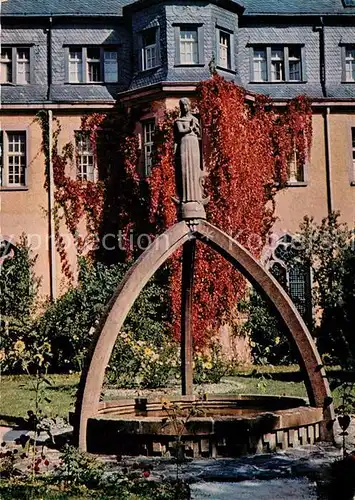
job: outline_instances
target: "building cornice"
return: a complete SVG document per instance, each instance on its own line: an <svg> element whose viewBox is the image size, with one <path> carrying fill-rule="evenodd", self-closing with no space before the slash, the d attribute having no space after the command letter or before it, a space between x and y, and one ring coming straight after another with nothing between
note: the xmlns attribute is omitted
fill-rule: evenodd
<svg viewBox="0 0 355 500"><path fill-rule="evenodd" d="M193 96L199 83L200 82L183 82L162 82L153 84L140 88L127 90L117 94L117 101L77 102L58 102L32 103L14 103L2 104L0 109L4 111L21 111L46 109L61 110L85 110L107 110L114 109L118 102L129 104L144 102L163 99L169 97L179 97L182 95L188 95ZM328 98L320 98L316 99L311 99L313 109L326 107L349 108L355 108L355 98L340 99ZM292 99L271 98L275 106L285 106ZM247 101L254 101L257 93L247 91L245 97Z"/></svg>

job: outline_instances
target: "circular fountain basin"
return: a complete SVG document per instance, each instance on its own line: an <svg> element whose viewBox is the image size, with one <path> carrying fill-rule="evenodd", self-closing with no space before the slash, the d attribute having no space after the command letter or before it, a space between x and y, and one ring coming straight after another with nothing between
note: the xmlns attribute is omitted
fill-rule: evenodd
<svg viewBox="0 0 355 500"><path fill-rule="evenodd" d="M293 397L257 395L240 395L236 396L210 396L200 399L194 396L183 396L166 401L142 399L100 402L98 414L88 420L88 451L94 453L119 454L126 455L167 456L176 455L178 450L188 457L229 457L258 452L267 452L314 443L320 437L320 427L323 421L323 409L309 406L304 399Z"/></svg>

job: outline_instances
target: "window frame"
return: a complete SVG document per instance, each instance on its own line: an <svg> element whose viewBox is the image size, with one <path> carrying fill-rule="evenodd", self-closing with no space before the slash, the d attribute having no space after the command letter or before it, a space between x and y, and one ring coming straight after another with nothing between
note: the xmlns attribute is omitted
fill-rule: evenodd
<svg viewBox="0 0 355 500"><path fill-rule="evenodd" d="M75 148L75 169L76 174L75 176L76 180L83 182L97 182L97 164L95 152L92 148L90 142L90 134L79 130L74 130ZM86 174L87 178L85 180L83 173L81 161L82 157L92 157L92 178L89 178L88 173L87 169ZM84 137L85 137L90 147L86 150L82 151L79 150L79 140ZM86 168L89 167L87 163Z"/></svg>
<svg viewBox="0 0 355 500"><path fill-rule="evenodd" d="M300 302L295 300L295 293L292 293L292 286L296 283L296 279L292 282L291 277L292 267L291 269L287 266L287 262L280 256L276 254L278 248L282 246L286 251L289 246L293 246L297 244L297 239L294 238L292 234L285 232L282 236L278 235L277 239L272 238L273 244L268 250L265 260L265 268L271 273L284 289L289 296L309 328L312 324L313 314L312 292L313 284L313 276L311 267L307 269L303 269L304 273L303 274L304 279L303 283L304 287L304 297L303 302L304 312L302 313L299 306ZM284 285L271 270L275 264L283 268L285 280Z"/></svg>
<svg viewBox="0 0 355 500"><path fill-rule="evenodd" d="M104 83L103 67L104 65L104 51L101 50L101 47L85 47L86 53L86 63L83 67L84 72L85 70L85 75L87 83L90 84ZM98 68L98 80L90 79L90 70L91 66L93 69L93 76L95 73L95 67ZM89 56L89 50L98 50L98 57Z"/></svg>
<svg viewBox="0 0 355 500"><path fill-rule="evenodd" d="M231 72L235 73L235 54L234 49L235 39L234 32L224 27L217 24L216 27L216 62L217 68L227 72ZM229 66L223 66L221 63L220 52L221 48L221 44L220 40L221 38L221 34L226 34L229 38L229 46L227 50L227 56L229 59Z"/></svg>
<svg viewBox="0 0 355 500"><path fill-rule="evenodd" d="M308 186L309 180L309 159L307 159L302 167L302 180L298 180L296 176L292 179L291 176L291 164L295 165L293 169L296 175L298 170L300 170L298 154L297 148L295 146L292 157L288 164L288 178L285 184L289 187L304 187Z"/></svg>
<svg viewBox="0 0 355 500"><path fill-rule="evenodd" d="M150 155L148 160L148 148L150 148L150 152L149 155L152 153L154 144L154 135L156 128L156 120L153 118L148 118L142 121L142 150L143 154L144 174L145 179L150 176L152 171L152 160ZM153 125L153 130L149 133L153 135L151 136L151 141L147 141L147 126Z"/></svg>
<svg viewBox="0 0 355 500"><path fill-rule="evenodd" d="M120 77L119 72L119 45L86 45L84 46L72 44L65 46L66 57L65 55L65 80L66 84L73 85L117 85ZM117 81L105 81L105 51L116 52L117 54ZM70 81L70 55L71 51L81 53L81 81ZM99 63L100 67L99 72L99 80L95 81L91 81L89 78L89 66L90 62ZM88 49L99 49L99 58L92 59L88 57Z"/></svg>
<svg viewBox="0 0 355 500"><path fill-rule="evenodd" d="M347 76L346 63L347 61L346 52L348 49L353 50L355 51L355 43L351 44L342 44L341 46L341 50L342 70L342 83L347 84L354 84L355 82L355 77L351 80L347 80ZM354 68L355 66L355 59L354 57L353 62Z"/></svg>
<svg viewBox="0 0 355 500"><path fill-rule="evenodd" d="M204 44L204 25L201 23L180 23L178 24L173 24L175 32L175 67L205 67ZM189 63L181 63L181 53L180 49L181 37L181 31L187 30L197 30L197 62Z"/></svg>
<svg viewBox="0 0 355 500"><path fill-rule="evenodd" d="M11 61L8 63L11 64L11 81L1 83L1 85L9 85L24 86L31 85L34 79L33 76L33 58L34 54L33 49L33 44L23 44L15 45L1 44L1 49L11 49ZM24 83L19 81L19 75L18 68L19 70L18 52L21 50L28 50L28 65L29 69L28 74L28 81ZM1 62L2 60L0 55Z"/></svg>
<svg viewBox="0 0 355 500"><path fill-rule="evenodd" d="M350 160L349 175L350 185L354 187L355 187L355 122L350 128Z"/></svg>
<svg viewBox="0 0 355 500"><path fill-rule="evenodd" d="M116 47L109 48L111 47L104 47L103 56L103 65L102 69L103 73L103 77L104 83L113 84L117 83L119 79L119 70L118 51ZM117 76L116 80L111 81L107 80L106 79L106 60L108 61L112 61L112 59L108 58L107 60L105 57L106 53L112 53L116 54L116 60L115 58L116 64L116 72Z"/></svg>
<svg viewBox="0 0 355 500"><path fill-rule="evenodd" d="M27 191L29 188L29 175L28 171L29 161L29 150L28 129L20 129L15 127L13 128L8 128L1 130L0 135L0 191ZM9 183L9 134L23 134L25 138L25 148L24 155L25 159L24 172L24 184L13 183Z"/></svg>
<svg viewBox="0 0 355 500"><path fill-rule="evenodd" d="M305 45L303 44L292 43L280 44L269 44L257 43L249 45L249 51L250 83L263 84L295 84L306 83L307 79L306 74ZM255 77L254 67L255 57L254 55L256 50L264 51L265 55L266 71L265 69L266 79L264 80L256 80ZM300 80L290 80L290 62L289 49L292 48L299 48ZM272 79L272 73L273 75L272 67L273 59L272 55L273 51L282 51L282 58L277 60L282 64L283 79L277 80Z"/></svg>
<svg viewBox="0 0 355 500"><path fill-rule="evenodd" d="M161 66L160 46L160 26L158 25L156 26L148 27L140 32L138 36L139 54L139 71L148 71L153 70ZM155 65L149 66L147 65L146 54L146 49L155 47ZM154 30L155 37L155 44L145 45L145 38L148 32Z"/></svg>

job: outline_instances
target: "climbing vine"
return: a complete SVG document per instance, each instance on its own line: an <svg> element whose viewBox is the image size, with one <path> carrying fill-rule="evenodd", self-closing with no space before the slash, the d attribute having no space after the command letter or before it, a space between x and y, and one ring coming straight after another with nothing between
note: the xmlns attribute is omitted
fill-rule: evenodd
<svg viewBox="0 0 355 500"><path fill-rule="evenodd" d="M216 74L210 79L198 85L196 102L204 130L204 165L209 174L206 189L211 199L206 208L208 220L235 238L257 257L259 257L267 235L275 220L274 216L276 187L284 187L287 180L288 166L296 148L299 162L304 163L309 156L312 137L312 119L310 102L303 96L293 100L284 109L276 110L265 96L255 96L251 102L247 100L246 91ZM245 282L242 276L221 257L204 245L197 242L193 319L195 344L203 344L208 336L224 321L230 320L236 305L245 291ZM176 115L170 112L157 127L155 165L150 182L152 194L151 205L151 215L159 232L174 223L176 210L171 199L175 193L173 155L173 143L172 124ZM175 335L179 334L181 268L178 255L171 266L171 289L173 320Z"/></svg>
<svg viewBox="0 0 355 500"><path fill-rule="evenodd" d="M294 99L288 105L276 109L268 98L257 95L247 97L245 90L215 74L210 79L198 84L195 103L198 108L204 131L203 146L204 166L208 173L206 189L211 199L206 208L208 220L235 238L255 255L259 257L267 235L274 222L275 192L286 185L289 164L295 152L300 163L304 164L308 160L312 138L312 118L310 102L303 96ZM172 199L175 195L173 122L177 116L177 110L167 111L156 127L152 175L147 179L140 178L137 168L140 156L139 143L133 128L140 117L140 109L127 111L122 106L112 114L96 114L84 117L82 121L82 130L88 133L101 169L98 183L73 180L65 172L66 163L73 160L74 150L69 144L58 154L57 139L53 148L53 160L56 206L64 220L73 237L77 235L79 221L85 217L87 233L101 242L109 235L119 234L118 242L107 252L102 244L96 254L96 258L109 262L130 260L138 255L139 249L130 245L130 234L148 233L152 235L160 234L176 222L176 207ZM230 264L199 242L197 248L193 315L195 345L202 345L223 321L228 321L245 289L244 279ZM172 320L176 336L180 330L179 318L181 267L181 252L169 259ZM61 252L60 234L58 230L57 247L62 259L64 273L69 276L66 258ZM43 151L48 154L45 139L47 127L43 125ZM81 241L76 241L79 254Z"/></svg>

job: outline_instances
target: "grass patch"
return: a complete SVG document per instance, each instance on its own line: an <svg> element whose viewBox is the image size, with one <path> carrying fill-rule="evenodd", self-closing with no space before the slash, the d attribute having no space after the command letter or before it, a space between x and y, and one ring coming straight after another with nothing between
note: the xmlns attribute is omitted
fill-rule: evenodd
<svg viewBox="0 0 355 500"><path fill-rule="evenodd" d="M234 376L223 378L220 384L206 384L194 387L195 392L205 392L209 394L269 394L307 397L305 386L302 379L302 373L297 365L290 366L260 366L237 370ZM19 419L27 417L27 411L34 408L35 393L33 389L33 383L28 375L20 375L16 376L2 376L1 381L1 400L0 425L12 425L19 423ZM57 415L67 417L69 412L74 408L76 391L80 376L78 373L68 375L49 375L52 385L45 389L45 396L52 401L43 403L43 414L53 417ZM180 395L180 386L176 385L170 388L154 390L130 390L122 389L111 386L105 388L104 399L124 399L133 398L139 395L143 397L157 397ZM334 401L336 408L340 403L340 392L337 388L333 393ZM328 370L328 376L330 380L339 374L336 370ZM355 389L352 390L355 396Z"/></svg>
<svg viewBox="0 0 355 500"><path fill-rule="evenodd" d="M14 376L1 376L1 399L0 424L11 425L18 423L18 419L27 418L27 410L34 410L35 404L35 393L34 389L33 378L27 375L18 375ZM67 417L74 404L76 391L80 376L79 374L72 374L68 375L49 375L47 378L51 381L52 385L45 388L45 397L51 401L49 402L44 401L41 405L43 414L52 417L58 416L63 417Z"/></svg>

